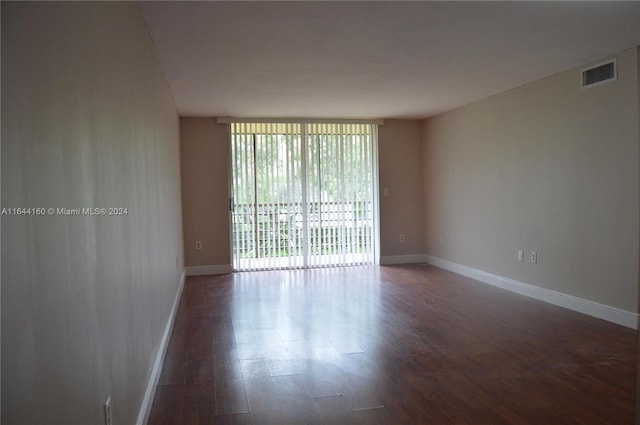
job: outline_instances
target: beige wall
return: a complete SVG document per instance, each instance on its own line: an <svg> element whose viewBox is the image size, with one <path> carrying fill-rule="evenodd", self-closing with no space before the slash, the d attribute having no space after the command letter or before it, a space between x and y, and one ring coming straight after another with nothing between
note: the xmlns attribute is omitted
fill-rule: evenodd
<svg viewBox="0 0 640 425"><path fill-rule="evenodd" d="M230 261L227 164L228 145L225 125L217 124L215 118L181 118L180 122L185 259L186 266L213 266L228 265ZM381 255L387 256L423 253L422 169L421 120L386 120L384 125L379 127L379 161L380 187L389 187L390 197L380 197L381 243ZM402 233L406 235L406 243L400 243L398 237ZM202 241L202 250L195 250L196 240Z"/></svg>
<svg viewBox="0 0 640 425"><path fill-rule="evenodd" d="M181 149L182 197L185 261L186 266L230 265L230 240L228 198L228 142L225 124L217 124L215 118L183 118L180 121ZM202 241L202 250L195 250L195 241Z"/></svg>
<svg viewBox="0 0 640 425"><path fill-rule="evenodd" d="M384 124L379 127L379 164L381 257L387 257L391 256L419 254L423 253L423 211L422 166L421 121L413 120L385 120ZM406 236L406 242L402 243L398 240L401 233ZM384 196L383 189L388 188L388 196Z"/></svg>
<svg viewBox="0 0 640 425"><path fill-rule="evenodd" d="M629 49L618 55L619 78L617 82L586 89L579 88L580 69L567 71L427 120L423 127L425 235L426 252L430 255L495 274L636 313L638 296L638 132L637 49ZM527 257L532 249L538 251L538 264L532 264ZM523 248L527 253L524 263L517 261L516 251Z"/></svg>
<svg viewBox="0 0 640 425"><path fill-rule="evenodd" d="M182 273L182 241L180 205L178 121L173 102L136 3L2 3L2 207L128 207L127 216L2 216L2 422L6 424L103 424L103 404L110 393L115 424L134 424Z"/></svg>
<svg viewBox="0 0 640 425"><path fill-rule="evenodd" d="M637 369L637 378L636 401L636 425L640 425L640 333L638 333L638 346ZM638 110L640 115L640 46L636 48L637 56L637 75L636 86L638 97ZM639 287L638 294L638 308L640 312L640 274L638 283ZM640 147L640 118L638 124L638 144ZM639 236L638 242L640 245L640 234ZM638 328L640 329L640 318ZM639 269L640 267L640 258L639 260ZM640 156L639 159L640 162Z"/></svg>

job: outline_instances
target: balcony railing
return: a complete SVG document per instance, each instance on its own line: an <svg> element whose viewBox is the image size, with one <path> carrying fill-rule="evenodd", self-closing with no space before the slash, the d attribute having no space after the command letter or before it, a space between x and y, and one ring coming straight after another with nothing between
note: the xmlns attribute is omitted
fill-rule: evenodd
<svg viewBox="0 0 640 425"><path fill-rule="evenodd" d="M233 234L234 252L242 258L289 257L302 255L306 244L310 254L330 255L343 254L357 254L366 251L371 239L372 206L370 201L347 201L343 202L307 202L307 214L306 221L308 241L304 240L304 221L302 203L236 203L233 208L234 230Z"/></svg>

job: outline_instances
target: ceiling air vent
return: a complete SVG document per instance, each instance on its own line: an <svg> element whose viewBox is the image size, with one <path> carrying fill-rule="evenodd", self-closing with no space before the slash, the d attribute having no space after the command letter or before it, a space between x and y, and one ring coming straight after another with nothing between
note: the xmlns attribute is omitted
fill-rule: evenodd
<svg viewBox="0 0 640 425"><path fill-rule="evenodd" d="M616 62L615 59L582 70L581 87L587 87L597 85L616 80Z"/></svg>

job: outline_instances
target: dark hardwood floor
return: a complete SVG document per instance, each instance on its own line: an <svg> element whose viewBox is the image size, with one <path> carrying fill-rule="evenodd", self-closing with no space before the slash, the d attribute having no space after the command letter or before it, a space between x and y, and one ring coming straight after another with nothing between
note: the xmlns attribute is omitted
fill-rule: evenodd
<svg viewBox="0 0 640 425"><path fill-rule="evenodd" d="M222 276L192 277L187 279L148 424L555 424L633 424L635 411L636 331L476 282L430 266L408 265L388 267L365 267L244 273Z"/></svg>

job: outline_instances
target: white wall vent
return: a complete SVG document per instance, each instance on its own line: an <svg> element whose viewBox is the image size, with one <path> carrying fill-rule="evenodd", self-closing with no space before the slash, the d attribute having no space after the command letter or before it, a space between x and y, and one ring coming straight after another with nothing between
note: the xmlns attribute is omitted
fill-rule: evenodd
<svg viewBox="0 0 640 425"><path fill-rule="evenodd" d="M616 60L615 59L602 63L583 69L581 73L581 87L589 87L615 81L617 78L617 73Z"/></svg>

